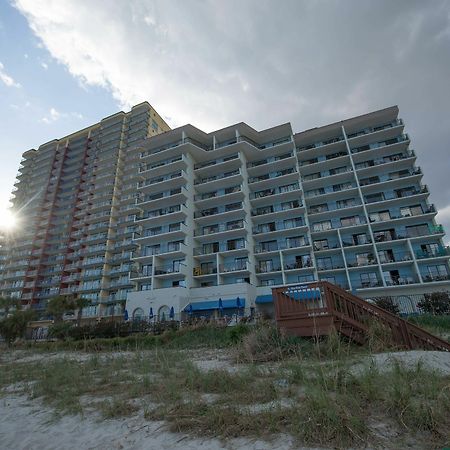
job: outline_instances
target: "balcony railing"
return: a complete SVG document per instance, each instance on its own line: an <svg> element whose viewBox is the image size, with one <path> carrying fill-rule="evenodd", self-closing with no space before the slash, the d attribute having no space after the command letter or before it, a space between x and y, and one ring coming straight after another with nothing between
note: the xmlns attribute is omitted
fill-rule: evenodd
<svg viewBox="0 0 450 450"><path fill-rule="evenodd" d="M416 251L416 258L421 259L431 258L436 257L449 256L450 254L450 247L443 247L433 250L422 250Z"/></svg>
<svg viewBox="0 0 450 450"><path fill-rule="evenodd" d="M438 275L426 274L422 274L422 278L424 282L432 282L445 281L450 280L450 275Z"/></svg>
<svg viewBox="0 0 450 450"><path fill-rule="evenodd" d="M244 229L244 221L239 222L241 223L225 224L219 224L212 226L203 228L203 229L194 231L194 236L202 236L214 234L222 232L237 230Z"/></svg>
<svg viewBox="0 0 450 450"><path fill-rule="evenodd" d="M385 146L394 144L407 141L409 140L409 136L407 134L403 134L397 137L371 144L366 144L362 146L351 149L352 154L358 153L369 150L380 148Z"/></svg>
<svg viewBox="0 0 450 450"><path fill-rule="evenodd" d="M299 248L309 246L309 241L306 239L295 239L290 241L286 243L284 242L280 242L272 243L269 245L260 244L256 245L254 249L255 253L265 253L275 251L290 249L295 248Z"/></svg>
<svg viewBox="0 0 450 450"><path fill-rule="evenodd" d="M194 184L197 185L204 184L209 182L231 177L240 174L240 169L236 169L236 170L231 171L220 174L207 177L201 179L195 180Z"/></svg>

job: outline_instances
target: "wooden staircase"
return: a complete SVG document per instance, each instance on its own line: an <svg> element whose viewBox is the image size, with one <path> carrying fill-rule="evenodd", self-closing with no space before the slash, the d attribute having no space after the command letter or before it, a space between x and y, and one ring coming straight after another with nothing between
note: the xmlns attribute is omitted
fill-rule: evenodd
<svg viewBox="0 0 450 450"><path fill-rule="evenodd" d="M390 335L392 343L400 349L420 349L446 351L450 351L450 344L415 325L328 282L323 281L294 286L280 287L272 289L277 325L286 330L289 334L299 336L320 336L330 334L333 330L360 344L364 344L368 339L371 327L376 322L387 330Z"/></svg>

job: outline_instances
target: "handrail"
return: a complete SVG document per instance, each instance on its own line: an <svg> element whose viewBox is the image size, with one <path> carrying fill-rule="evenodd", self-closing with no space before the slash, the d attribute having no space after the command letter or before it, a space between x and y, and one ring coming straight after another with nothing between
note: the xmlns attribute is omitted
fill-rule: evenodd
<svg viewBox="0 0 450 450"><path fill-rule="evenodd" d="M282 326L284 325L297 334L302 326L310 330L311 335L316 335L319 330L323 334L328 334L332 328L360 343L364 342L367 337L369 330L367 319L375 319L390 328L394 343L400 347L410 349L421 348L445 351L450 351L450 343L433 335L425 330L382 308L366 301L329 282L321 281L294 286L273 288L272 293L274 299L277 322ZM322 319L320 325L315 323ZM323 326L324 321L329 320Z"/></svg>

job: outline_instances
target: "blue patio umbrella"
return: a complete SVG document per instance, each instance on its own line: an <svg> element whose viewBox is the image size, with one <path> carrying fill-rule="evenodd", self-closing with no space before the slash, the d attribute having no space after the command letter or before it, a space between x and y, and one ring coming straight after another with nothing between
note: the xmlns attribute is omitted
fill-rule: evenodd
<svg viewBox="0 0 450 450"><path fill-rule="evenodd" d="M128 321L129 317L127 309L125 309L124 312L124 316L123 316L125 321Z"/></svg>
<svg viewBox="0 0 450 450"><path fill-rule="evenodd" d="M149 319L153 319L154 316L152 307L150 307L149 315Z"/></svg>
<svg viewBox="0 0 450 450"><path fill-rule="evenodd" d="M174 319L174 315L175 316L173 305L170 309L169 317L170 319Z"/></svg>
<svg viewBox="0 0 450 450"><path fill-rule="evenodd" d="M218 308L220 315L222 314L223 310L223 303L221 298L219 298L218 303Z"/></svg>

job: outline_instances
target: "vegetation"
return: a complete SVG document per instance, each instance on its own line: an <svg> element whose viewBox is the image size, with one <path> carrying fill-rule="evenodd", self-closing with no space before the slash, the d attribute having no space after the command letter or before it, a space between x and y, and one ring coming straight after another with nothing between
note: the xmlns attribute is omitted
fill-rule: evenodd
<svg viewBox="0 0 450 450"><path fill-rule="evenodd" d="M0 321L0 335L4 338L8 345L11 345L16 339L25 337L25 333L29 322L34 319L35 315L34 311L28 310L24 310L16 309L5 317Z"/></svg>
<svg viewBox="0 0 450 450"><path fill-rule="evenodd" d="M77 325L80 325L81 319L82 309L90 305L90 300L83 298L76 298L73 296L55 296L48 301L46 310L49 315L53 317L55 323L62 322L64 314L68 312L77 310Z"/></svg>
<svg viewBox="0 0 450 450"><path fill-rule="evenodd" d="M381 437L377 432L377 425L389 424L395 431L384 444L391 448L401 447L402 439L408 435L418 440L418 447L441 447L448 444L448 430L450 426L450 379L419 364L408 367L395 363L391 370L380 371L374 364L358 362L359 370L354 370L355 358L361 359L361 350L333 335L320 341L291 339L269 328L252 330L247 327L233 333L217 327L199 327L182 333L170 331L160 336L150 336L159 343L148 350L129 353L94 353L86 359L63 352L38 361L0 363L0 389L13 386L15 390L40 399L58 414L83 414L96 409L105 419L142 414L149 420L164 420L170 430L202 436L228 437L245 436L270 439L275 433L287 433L295 437L300 444L313 446L354 447L379 446ZM217 355L230 358L230 351L248 363L233 365L230 360L222 367L198 365L199 358L207 363L215 362ZM276 359L278 363L262 364L247 361L264 361Z"/></svg>
<svg viewBox="0 0 450 450"><path fill-rule="evenodd" d="M418 303L418 307L425 313L436 315L444 315L450 313L450 298L448 292L432 292L434 293L424 295L424 300Z"/></svg>
<svg viewBox="0 0 450 450"><path fill-rule="evenodd" d="M379 297L375 299L375 305L379 307L384 309L387 311L397 315L400 315L400 310L399 306L395 303L394 302L391 297Z"/></svg>

